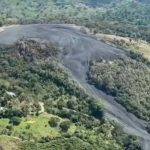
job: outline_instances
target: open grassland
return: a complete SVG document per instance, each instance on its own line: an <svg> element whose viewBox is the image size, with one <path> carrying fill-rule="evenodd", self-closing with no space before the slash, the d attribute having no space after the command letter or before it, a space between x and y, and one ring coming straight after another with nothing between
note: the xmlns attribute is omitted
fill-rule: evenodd
<svg viewBox="0 0 150 150"><path fill-rule="evenodd" d="M142 40L138 40L131 38L127 37L123 37L114 35L106 34L96 34L96 36L100 41L100 39L106 41L104 42L109 42L111 45L111 43L121 47L126 48L135 52L140 52L138 53L144 54L142 55L150 60L150 43L147 42Z"/></svg>
<svg viewBox="0 0 150 150"><path fill-rule="evenodd" d="M11 135L17 137L21 136L23 133L24 137L26 134L26 138L32 138L37 140L41 137L50 137L48 138L53 139L60 136L61 135L60 133L61 131L59 127L59 124L65 120L60 118L58 119L60 119L57 127L54 128L50 126L48 122L52 117L56 117L59 118L56 116L44 113L38 116L29 116L25 118L21 118L21 122L18 126L14 126L11 130ZM7 119L0 119L0 131L3 132L5 132L2 130L5 130L9 125L9 120ZM74 133L76 128L74 124L72 124L69 129L68 132L68 133L72 134Z"/></svg>

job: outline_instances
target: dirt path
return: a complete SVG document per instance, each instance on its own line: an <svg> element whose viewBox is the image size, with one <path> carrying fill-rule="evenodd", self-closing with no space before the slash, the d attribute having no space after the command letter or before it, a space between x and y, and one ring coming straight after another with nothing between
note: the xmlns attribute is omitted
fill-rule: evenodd
<svg viewBox="0 0 150 150"><path fill-rule="evenodd" d="M39 102L39 104L41 108L41 110L39 112L40 114L45 112L44 103L43 102Z"/></svg>

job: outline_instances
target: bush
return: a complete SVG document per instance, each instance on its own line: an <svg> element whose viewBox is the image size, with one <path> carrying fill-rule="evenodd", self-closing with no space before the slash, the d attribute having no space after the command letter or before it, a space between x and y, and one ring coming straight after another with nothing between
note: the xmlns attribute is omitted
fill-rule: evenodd
<svg viewBox="0 0 150 150"><path fill-rule="evenodd" d="M57 127L58 123L60 120L60 119L56 117L52 117L49 121L50 122L48 122L51 127Z"/></svg>
<svg viewBox="0 0 150 150"><path fill-rule="evenodd" d="M100 104L95 101L97 100L93 100L91 103L90 107L91 109L91 113L95 118L99 119L103 119L104 114L102 106Z"/></svg>
<svg viewBox="0 0 150 150"><path fill-rule="evenodd" d="M26 129L30 129L31 125L29 123L26 127Z"/></svg>
<svg viewBox="0 0 150 150"><path fill-rule="evenodd" d="M14 127L10 124L11 125L7 125L6 128L7 129L11 131L13 128Z"/></svg>
<svg viewBox="0 0 150 150"><path fill-rule="evenodd" d="M4 117L11 118L15 116L16 117L23 117L23 112L22 114L21 110L15 109L10 109L6 110L3 116Z"/></svg>
<svg viewBox="0 0 150 150"><path fill-rule="evenodd" d="M125 139L123 143L124 147L126 147L127 150L142 150L141 146L140 148L139 139L138 141L137 137L131 135L129 136Z"/></svg>
<svg viewBox="0 0 150 150"><path fill-rule="evenodd" d="M16 126L18 126L21 122L21 118L17 117L13 117L10 119L10 123L11 123Z"/></svg>
<svg viewBox="0 0 150 150"><path fill-rule="evenodd" d="M74 108L78 105L77 104L76 100L72 99L67 102L67 107L70 109L76 109Z"/></svg>
<svg viewBox="0 0 150 150"><path fill-rule="evenodd" d="M70 121L63 121L62 123L61 121L60 127L63 132L67 132L70 127L71 123Z"/></svg>

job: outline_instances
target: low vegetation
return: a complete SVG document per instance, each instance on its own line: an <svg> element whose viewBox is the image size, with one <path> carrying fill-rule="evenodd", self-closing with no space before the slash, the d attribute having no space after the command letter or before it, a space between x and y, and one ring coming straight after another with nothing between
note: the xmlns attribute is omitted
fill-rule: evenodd
<svg viewBox="0 0 150 150"><path fill-rule="evenodd" d="M138 143L138 138L126 135L114 122L109 122L103 117L104 109L100 102L88 96L82 88L74 81L70 77L66 70L57 58L57 53L59 50L56 45L45 43L43 47L42 43L24 39L19 41L14 45L7 47L1 45L0 52L0 126L0 142L3 148L9 150L13 144L13 141L17 140L14 149L19 150L28 150L33 149L37 150L48 149L53 150L60 149L65 150L67 149L72 150L76 149L83 150L99 150L99 148L107 150L121 150L125 148L129 150L142 150ZM7 143L2 139L5 136Z"/></svg>
<svg viewBox="0 0 150 150"><path fill-rule="evenodd" d="M129 49L129 50L134 52L136 53L140 53L146 58L149 60L150 60L150 43L146 42L146 41L134 39L135 38L123 37L114 35L104 34L96 34L96 36L98 40L102 40L107 43L110 44L117 46L120 48L122 48Z"/></svg>
<svg viewBox="0 0 150 150"><path fill-rule="evenodd" d="M1 119L0 122L1 127L0 132L1 134L10 135L16 137L18 137L23 140L29 140L27 141L33 140L38 141L36 140L41 140L41 138L47 137L50 139L54 139L61 136L61 124L63 124L69 121L64 119L58 118L58 116L54 116L49 114L42 114L38 116L31 116L20 118L19 119L21 120L19 124L15 124L15 125L9 122L9 119ZM76 128L74 124L72 123L68 124L67 125L67 130L65 130L65 133L72 134L74 133ZM50 126L49 124L49 120L52 120L54 117L60 120L57 122L57 126Z"/></svg>

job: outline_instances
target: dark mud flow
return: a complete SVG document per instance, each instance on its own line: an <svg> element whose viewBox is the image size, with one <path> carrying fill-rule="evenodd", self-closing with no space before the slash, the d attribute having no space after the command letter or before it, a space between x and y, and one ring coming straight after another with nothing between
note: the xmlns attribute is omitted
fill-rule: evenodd
<svg viewBox="0 0 150 150"><path fill-rule="evenodd" d="M69 69L72 74L73 78L80 83L87 92L90 95L102 100L105 105L106 109L106 117L107 117L116 121L122 126L127 133L135 135L141 138L144 150L150 150L150 134L146 133L145 126L146 122L144 122L125 110L122 106L113 100L113 97L109 96L97 89L86 81L86 73L88 70L90 60L96 60L101 58L104 59L111 60L121 55L126 55L122 50L112 47L89 36L78 31L77 30L66 25L43 25L37 24L39 25L26 25L16 26L5 29L6 30L0 33L0 44L11 44L15 43L19 39L24 37L27 38L33 38L43 40L45 40L49 42L53 42L58 44L61 50L61 52L59 56L65 66Z"/></svg>

